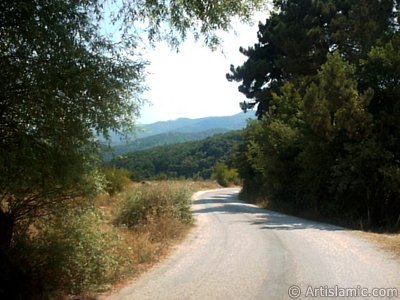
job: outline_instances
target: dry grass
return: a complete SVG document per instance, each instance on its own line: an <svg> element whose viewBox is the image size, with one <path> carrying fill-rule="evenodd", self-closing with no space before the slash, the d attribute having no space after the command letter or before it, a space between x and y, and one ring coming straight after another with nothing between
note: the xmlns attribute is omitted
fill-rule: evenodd
<svg viewBox="0 0 400 300"><path fill-rule="evenodd" d="M120 278L113 288L114 290L135 279L140 274L144 272L166 257L170 252L173 246L184 238L189 232L192 227L192 223L186 223L167 215L162 217L149 218L145 226L140 226L132 228L127 228L114 226L113 223L123 203L124 197L141 189L151 189L157 190L161 193L165 192L166 188L171 187L176 189L183 188L189 189L191 193L203 190L219 188L220 187L215 181L153 181L155 182L137 183L131 183L120 195L109 196L103 195L98 197L96 201L96 205L102 212L105 222L103 226L108 230L118 234L122 247L115 251L120 251L120 255L128 255L126 262L130 264L131 273L121 274Z"/></svg>
<svg viewBox="0 0 400 300"><path fill-rule="evenodd" d="M136 182L132 182L126 190L136 189L141 187L144 186L148 185L156 187L160 187L166 184L173 186L180 186L189 188L193 193L199 191L204 190L221 188L221 187L217 182L212 180L203 181L183 180L171 180L169 181L147 181L142 183Z"/></svg>
<svg viewBox="0 0 400 300"><path fill-rule="evenodd" d="M188 185L189 184L192 186L193 192L202 191L200 190L214 189L221 188L221 186L215 181L188 181Z"/></svg>
<svg viewBox="0 0 400 300"><path fill-rule="evenodd" d="M383 233L376 233L360 231L353 231L351 232L357 236L364 238L374 243L375 244L380 248L390 253L395 257L400 260L400 234L398 233L393 234Z"/></svg>

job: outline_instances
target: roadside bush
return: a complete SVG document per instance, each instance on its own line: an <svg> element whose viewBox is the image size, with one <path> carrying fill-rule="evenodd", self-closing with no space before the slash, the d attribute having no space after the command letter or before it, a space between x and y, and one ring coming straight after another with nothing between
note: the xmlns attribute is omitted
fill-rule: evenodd
<svg viewBox="0 0 400 300"><path fill-rule="evenodd" d="M123 246L116 234L102 230L102 221L99 213L94 207L84 207L86 208L61 209L54 215L46 217L35 224L35 228L31 228L29 233L17 236L12 249L13 261L18 262L20 266L19 272L29 276L28 281L29 290L21 291L16 293L24 293L21 298L58 298L57 293L66 294L76 294L86 291L94 290L111 283L116 277L131 271L131 267L128 255L123 255Z"/></svg>
<svg viewBox="0 0 400 300"><path fill-rule="evenodd" d="M120 226L133 227L144 226L151 223L152 219L170 218L175 219L183 223L190 223L192 220L192 215L190 210L191 202L191 194L190 189L184 186L165 183L158 184L154 184L144 185L134 190L127 191L124 196L121 208L115 219L114 223Z"/></svg>
<svg viewBox="0 0 400 300"><path fill-rule="evenodd" d="M240 184L240 180L238 172L236 169L232 169L228 168L228 166L223 163L217 163L214 168L213 171L212 175L212 179L216 180L221 186L226 187L230 186L231 185L238 185Z"/></svg>
<svg viewBox="0 0 400 300"><path fill-rule="evenodd" d="M103 169L103 173L105 177L106 181L105 190L111 195L113 195L117 193L122 192L125 187L131 182L130 177L130 172L124 169L120 169L113 167L107 167Z"/></svg>

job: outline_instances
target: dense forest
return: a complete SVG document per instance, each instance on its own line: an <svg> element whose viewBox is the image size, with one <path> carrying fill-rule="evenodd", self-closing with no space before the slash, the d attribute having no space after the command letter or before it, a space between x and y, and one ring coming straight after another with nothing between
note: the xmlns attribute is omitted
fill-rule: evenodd
<svg viewBox="0 0 400 300"><path fill-rule="evenodd" d="M264 23L259 24L258 41L254 46L239 50L248 58L242 66L232 67L227 79L241 83L239 89L249 100L241 103L243 110L256 107L259 120L251 123L245 131L245 142L236 153L237 168L244 181L243 195L250 195L267 198L272 206L280 207L292 212L311 212L315 215L334 217L350 220L365 228L383 228L398 229L400 225L400 56L399 1L385 0L363 0L359 1L337 0L324 1L304 0L274 1L274 11Z"/></svg>
<svg viewBox="0 0 400 300"><path fill-rule="evenodd" d="M131 172L131 178L135 180L155 179L178 178L210 179L213 169L217 162L222 162L229 165L232 160L232 149L235 149L235 145L242 141L242 131L232 131L227 133L214 135L203 140L160 146L141 151L131 152L120 156L112 160L110 164L116 167L125 169Z"/></svg>

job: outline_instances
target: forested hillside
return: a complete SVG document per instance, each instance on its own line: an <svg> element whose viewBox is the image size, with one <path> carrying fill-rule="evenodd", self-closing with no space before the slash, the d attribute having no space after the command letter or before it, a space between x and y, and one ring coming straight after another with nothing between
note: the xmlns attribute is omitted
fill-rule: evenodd
<svg viewBox="0 0 400 300"><path fill-rule="evenodd" d="M231 157L232 149L241 141L242 135L242 131L233 131L223 134L218 134L200 141L195 141L170 145L160 146L141 151L133 152L120 156L112 160L110 164L120 168L128 169L132 174L132 179L137 180L160 178L197 178L210 179L213 168L217 162L225 162L229 164Z"/></svg>
<svg viewBox="0 0 400 300"><path fill-rule="evenodd" d="M185 118L180 118L176 120L164 121L157 122L152 124L143 125L139 125L139 132L137 132L137 137L143 137L162 133L171 132L196 133L216 129L216 128L230 130L236 130L241 129L246 126L247 119L254 117L251 113L246 114L242 112L231 116L219 116L199 118L195 119Z"/></svg>
<svg viewBox="0 0 400 300"><path fill-rule="evenodd" d="M143 150L159 146L180 143L191 141L201 140L213 135L218 134L224 133L230 130L225 129L217 128L204 131L191 133L185 132L168 132L149 136L134 140L125 144L120 144L113 147L106 152L113 156L117 156L125 153Z"/></svg>
<svg viewBox="0 0 400 300"><path fill-rule="evenodd" d="M121 152L120 149L128 149L134 151L139 150L144 145L143 149L165 144L170 144L192 140L198 140L217 133L221 133L229 131L243 129L247 124L247 119L254 119L254 113L240 113L229 116L222 116L206 117L194 119L188 118L180 118L175 120L161 121L150 124L138 124L134 131L127 132L127 140L119 134L115 133L110 133L110 138L111 146L117 148L117 152ZM173 139L170 143L168 136Z"/></svg>
<svg viewBox="0 0 400 300"><path fill-rule="evenodd" d="M251 123L245 131L245 143L237 153L237 165L244 182L243 194L268 198L269 204L293 212L307 211L317 215L346 219L364 228L384 228L399 229L400 225L400 56L399 1L385 0L373 0L351 1L336 0L328 1L293 0L289 1L274 1L275 12L258 28L258 44L240 51L248 58L242 66L232 67L227 79L241 82L240 90L250 100L242 103L243 110L256 107L259 120Z"/></svg>

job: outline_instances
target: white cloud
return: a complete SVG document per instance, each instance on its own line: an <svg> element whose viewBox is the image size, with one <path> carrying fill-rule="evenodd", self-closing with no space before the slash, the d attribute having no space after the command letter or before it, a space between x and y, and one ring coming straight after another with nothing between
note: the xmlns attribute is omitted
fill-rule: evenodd
<svg viewBox="0 0 400 300"><path fill-rule="evenodd" d="M238 84L227 81L225 76L229 71L230 64L239 65L243 63L246 57L240 54L238 50L240 46L248 47L256 42L257 27L236 23L234 30L238 33L237 37L233 32L224 34L223 53L217 50L213 52L199 43L188 40L181 45L179 54L170 49L165 43L158 44L155 49L149 51L145 57L151 64L148 68L147 86L151 89L143 95L153 104L143 108L140 123L149 123L162 120L170 120L182 117L195 118L209 116L231 115L240 112L239 103L244 100L245 96L237 91Z"/></svg>

